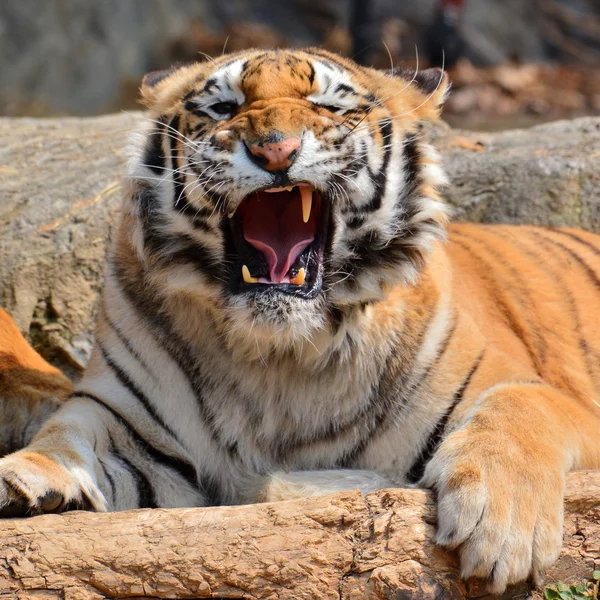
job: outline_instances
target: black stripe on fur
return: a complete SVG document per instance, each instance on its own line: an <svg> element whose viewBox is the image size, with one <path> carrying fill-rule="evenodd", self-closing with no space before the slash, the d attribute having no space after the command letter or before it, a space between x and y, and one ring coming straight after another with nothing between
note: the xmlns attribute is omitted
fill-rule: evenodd
<svg viewBox="0 0 600 600"><path fill-rule="evenodd" d="M142 228L144 243L147 252L164 266L187 264L191 265L199 272L210 277L216 282L220 281L221 273L221 263L205 248L197 241L187 234L170 234L165 232L168 228L168 221L165 215L161 213L158 200L155 196L155 191L145 186L136 191L135 200L138 206L139 221Z"/></svg>
<svg viewBox="0 0 600 600"><path fill-rule="evenodd" d="M138 503L138 508L158 508L158 505L154 489L149 480L143 472L117 450L113 439L109 433L110 446L109 455L122 464L131 475L135 483L137 491Z"/></svg>
<svg viewBox="0 0 600 600"><path fill-rule="evenodd" d="M115 334L119 340L127 350L143 368L150 378L156 380L155 376L150 368L133 346L130 339L126 337L116 323L113 322L108 313L104 301L101 306L101 313L109 327Z"/></svg>
<svg viewBox="0 0 600 600"><path fill-rule="evenodd" d="M482 352L475 361L469 371L462 384L454 394L449 407L444 413L431 433L421 451L406 475L407 481L414 483L418 482L423 476L426 467L429 462L441 443L447 424L453 412L463 399L464 395L484 356L484 352Z"/></svg>
<svg viewBox="0 0 600 600"><path fill-rule="evenodd" d="M200 483L200 491L205 493L204 482L199 476L194 466L189 462L179 458L168 455L159 450L148 442L129 421L114 408L98 397L88 392L82 391L77 391L69 398L84 398L94 402L112 414L117 421L126 431L134 444L138 447L140 451L145 453L155 461L160 464L171 469L180 475L192 488L197 489Z"/></svg>
<svg viewBox="0 0 600 600"><path fill-rule="evenodd" d="M593 244L579 236L574 233L567 231L553 228L549 230L553 233L565 236L575 241L591 250L595 255L600 256L600 249Z"/></svg>
<svg viewBox="0 0 600 600"><path fill-rule="evenodd" d="M164 123L160 122L148 136L142 159L144 165L150 169L156 176L164 176L166 165L166 157L164 156L163 143Z"/></svg>
<svg viewBox="0 0 600 600"><path fill-rule="evenodd" d="M343 455L336 463L337 468L356 468L356 462L372 441L385 433L396 420L397 414L405 408L409 399L401 392L404 388L413 369L414 361L421 346L434 315L433 311L429 311L425 318L421 328L414 336L413 343L406 343L405 332L401 331L397 333L397 339L403 339L403 344L396 344L388 356L380 374L377 387L371 392L368 404L352 420L338 428L337 435L344 431L349 431L353 428L359 427L361 432L358 442ZM403 346L410 349L410 355L398 356L397 348Z"/></svg>
<svg viewBox="0 0 600 600"><path fill-rule="evenodd" d="M108 470L107 466L102 459L98 458L99 463L101 467L106 480L109 486L111 491L111 496L112 506L113 510L116 506L116 494L115 483L113 478Z"/></svg>
<svg viewBox="0 0 600 600"><path fill-rule="evenodd" d="M381 168L376 174L371 174L371 178L374 186L374 194L370 202L365 208L365 210L371 212L379 209L386 192L387 173L392 151L391 145L391 141L393 133L393 129L391 120L383 120L379 122L379 130L382 138L383 156Z"/></svg>
<svg viewBox="0 0 600 600"><path fill-rule="evenodd" d="M237 455L237 449L223 440L215 422L215 417L205 399L205 390L210 390L214 385L207 374L203 373L201 367L194 358L194 353L188 345L176 331L167 315L163 312L159 297L142 281L137 282L133 285L129 283L119 267L115 265L115 276L126 297L155 336L157 341L183 372L196 396L202 419L208 429L214 443L225 451L234 459Z"/></svg>
<svg viewBox="0 0 600 600"><path fill-rule="evenodd" d="M144 407L146 411L149 415L160 427L171 435L177 443L181 444L175 431L167 424L146 395L139 389L132 379L110 355L104 346L101 341L97 340L98 347L107 365L114 374L122 386L126 388Z"/></svg>

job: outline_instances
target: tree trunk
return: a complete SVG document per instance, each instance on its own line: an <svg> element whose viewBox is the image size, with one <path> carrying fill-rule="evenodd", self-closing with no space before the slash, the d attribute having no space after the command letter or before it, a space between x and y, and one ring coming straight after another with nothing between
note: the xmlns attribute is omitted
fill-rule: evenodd
<svg viewBox="0 0 600 600"><path fill-rule="evenodd" d="M200 509L142 510L104 514L77 512L1 521L0 590L1 599L96 600L107 598L241 598L331 600L394 599L409 600L487 598L483 584L461 582L456 555L434 545L435 505L432 494L418 489L380 490L363 498L358 491L280 503ZM588 578L600 561L600 472L580 472L569 475L565 505L565 545L560 559L548 574L548 581L579 582ZM525 592L524 586L508 591L503 597L509 599Z"/></svg>

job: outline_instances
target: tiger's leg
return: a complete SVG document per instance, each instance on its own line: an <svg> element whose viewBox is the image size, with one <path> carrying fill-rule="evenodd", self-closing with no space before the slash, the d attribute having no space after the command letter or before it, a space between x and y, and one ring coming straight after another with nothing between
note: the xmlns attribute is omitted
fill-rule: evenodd
<svg viewBox="0 0 600 600"><path fill-rule="evenodd" d="M35 387L21 390L17 395L8 395L0 394L0 457L27 446L34 436L48 419L61 406L61 400L55 395L45 392L36 382Z"/></svg>
<svg viewBox="0 0 600 600"><path fill-rule="evenodd" d="M557 560L562 545L563 499L566 472L572 469L600 467L600 415L591 403L587 405L543 384L510 384L493 387L480 398L464 422L445 439L426 468L421 484L435 489L438 496L438 544L459 549L463 578L475 576L489 579L491 592L502 592L506 586L532 576L538 582L541 573Z"/></svg>
<svg viewBox="0 0 600 600"><path fill-rule="evenodd" d="M69 400L45 424L29 446L0 460L0 516L30 515L45 512L58 512L78 508L101 511L163 506L200 506L206 503L193 466L184 456L182 451L158 436L154 439L144 438L117 411L98 399L84 395Z"/></svg>
<svg viewBox="0 0 600 600"><path fill-rule="evenodd" d="M86 415L83 406L68 401L45 424L27 447L0 459L0 516L22 516L78 508L84 508L102 511L107 509L108 505L99 486L98 461L93 448L94 437L101 433L95 414L88 407Z"/></svg>
<svg viewBox="0 0 600 600"><path fill-rule="evenodd" d="M488 578L492 591L501 593L507 585L532 577L539 582L541 573L556 561L562 546L563 498L566 472L576 469L600 467L600 413L591 403L586 405L544 384L512 384L496 386L482 396L470 412L466 422L454 428L433 456L419 485L436 489L438 499L438 544L459 549L462 575L466 579L472 576ZM254 501L278 501L325 494L358 488L364 493L387 487L394 487L394 483L373 472L358 470L331 470L327 471L283 472L270 475Z"/></svg>
<svg viewBox="0 0 600 600"><path fill-rule="evenodd" d="M366 494L380 489L398 487L395 483L383 475L373 471L356 469L338 469L336 470L327 470L275 472L266 477L266 481L259 482L259 487L254 491L251 485L248 487L250 495L244 500L248 502L273 502L317 496L357 489Z"/></svg>
<svg viewBox="0 0 600 600"><path fill-rule="evenodd" d="M0 456L26 446L45 421L57 410L62 400L72 392L73 385L60 371L49 364L36 352L30 347L9 315L0 307Z"/></svg>

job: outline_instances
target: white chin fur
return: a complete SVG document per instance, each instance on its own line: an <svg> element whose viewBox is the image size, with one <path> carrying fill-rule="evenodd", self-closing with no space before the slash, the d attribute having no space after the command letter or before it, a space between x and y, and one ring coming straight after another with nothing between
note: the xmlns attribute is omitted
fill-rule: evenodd
<svg viewBox="0 0 600 600"><path fill-rule="evenodd" d="M326 310L323 295L311 300L306 300L283 294L258 296L251 300L243 296L231 297L226 307L228 330L227 340L234 352L243 354L248 358L255 356L260 359L273 352L279 353L291 350L299 351L303 345L312 343L310 341L318 331L322 331L327 327Z"/></svg>

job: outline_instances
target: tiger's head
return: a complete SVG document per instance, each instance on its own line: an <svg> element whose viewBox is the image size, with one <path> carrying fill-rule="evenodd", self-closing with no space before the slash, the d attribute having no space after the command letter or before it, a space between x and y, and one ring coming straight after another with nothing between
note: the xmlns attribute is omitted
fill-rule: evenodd
<svg viewBox="0 0 600 600"><path fill-rule="evenodd" d="M312 48L301 50L248 51L145 76L140 93L152 114L140 149L133 160L130 172L134 187L131 209L137 224L133 237L139 255L158 272L169 289L199 296L217 313L230 331L254 338L269 338L287 346L331 325L342 314L382 298L393 285L413 283L432 243L443 236L447 211L436 195L436 187L445 181L433 150L420 136L421 121L436 118L449 85L441 70L384 72L362 67L327 51Z"/></svg>

